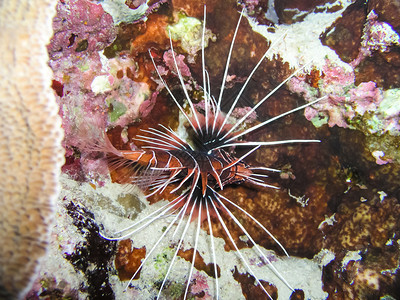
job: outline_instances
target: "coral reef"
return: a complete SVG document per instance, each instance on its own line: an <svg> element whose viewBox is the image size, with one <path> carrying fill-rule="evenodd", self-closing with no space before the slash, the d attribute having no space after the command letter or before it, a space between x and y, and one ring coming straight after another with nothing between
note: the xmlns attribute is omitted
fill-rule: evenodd
<svg viewBox="0 0 400 300"><path fill-rule="evenodd" d="M102 6L87 1L75 0L70 0L57 3L57 14L53 21L53 29L54 33L48 48L51 60L57 60L63 57L71 59L80 59L76 53L85 52L90 53L102 50L107 45L114 40L113 33L114 29L112 17L104 12Z"/></svg>
<svg viewBox="0 0 400 300"><path fill-rule="evenodd" d="M47 63L48 59L45 46L52 35L51 20L54 14L56 1L41 1L32 5L32 1L0 1L0 104L0 235L2 242L0 249L0 299L22 299L31 287L38 268L48 249L48 242L54 218L54 206L59 190L59 182L60 168L63 162L63 150L61 146L62 132L60 119L57 114L58 108L50 87L52 75Z"/></svg>
<svg viewBox="0 0 400 300"><path fill-rule="evenodd" d="M251 244L232 220L226 221L232 236L274 299L327 299L398 297L399 265L400 204L399 103L398 8L387 1L281 1L273 7L266 1L226 1L207 1L207 45L205 56L213 94L218 96L220 81L239 11L244 7L246 14L239 29L232 55L223 107L226 112L253 67L269 46L270 51L250 82L233 117L242 115L297 69L306 64L305 68L273 95L258 109L251 122L266 120L326 94L327 99L306 109L304 113L291 114L248 136L248 140L266 141L295 138L320 139L317 144L263 147L245 159L248 164L282 169L281 173L270 177L268 181L281 189L255 188L249 185L227 186L223 194L254 216L283 244L292 257L286 258L280 248L253 221L245 222L247 230L296 291L290 291L257 256L251 248ZM144 218L175 197L168 191L145 200L140 192L133 187L117 187L121 174L113 171L110 178L105 158L90 151L105 131L116 149L133 149L142 145L133 139L141 130L161 123L183 134L189 132L180 114L156 76L148 51L153 56L158 69L180 102L184 98L176 74L169 43L169 29L178 63L196 107L202 111L201 92L202 75L199 36L204 9L202 3L194 1L155 1L153 6L140 1L103 1L100 5L86 0L60 1L54 23L55 34L49 46L50 65L54 72L53 88L59 104L65 132L66 163L63 168L64 191L60 203L65 209L60 211L69 222L64 231L77 233L69 239L52 240L73 267L61 281L59 274L43 274L35 289L59 290L63 284L67 287L64 294L82 296L77 287L83 286L87 296L94 287L104 287L109 298L130 297L155 298L174 252L170 241L163 241L128 289L123 291L145 253L149 252L169 222L162 219L116 245L96 235L98 231L112 233L130 225L136 218ZM237 257L235 249L219 223L213 222L221 294L228 298L264 299L265 295ZM203 227L199 238L206 242L198 249L189 293L190 297L209 299L214 295L214 271L209 246L209 227ZM182 297L195 242L186 238L163 294L172 299ZM102 277L101 284L92 280L97 271ZM104 255L94 251L94 244L104 248ZM247 220L240 211L234 215L242 221ZM236 148L238 158L246 152ZM67 13L73 7L77 15ZM189 230L196 231L192 223Z"/></svg>
<svg viewBox="0 0 400 300"><path fill-rule="evenodd" d="M366 4L361 1L357 1L346 9L342 17L328 28L322 37L322 41L336 52L342 60L349 63L346 67L333 63L330 59L326 59L326 64L319 70L320 74L318 80L311 83L306 76L295 78L290 83L291 90L300 94L310 101L322 94L329 94L329 102L318 104L306 110L306 117L317 126L328 123L329 127L336 126L361 130L367 137L367 145L378 164L398 161L398 155L395 149L400 130L398 103L398 75L397 50L399 46L399 37L389 23L381 22L372 5L368 7L368 14ZM386 57L386 62L381 64L377 61L376 56ZM372 65L377 63L379 67Z"/></svg>

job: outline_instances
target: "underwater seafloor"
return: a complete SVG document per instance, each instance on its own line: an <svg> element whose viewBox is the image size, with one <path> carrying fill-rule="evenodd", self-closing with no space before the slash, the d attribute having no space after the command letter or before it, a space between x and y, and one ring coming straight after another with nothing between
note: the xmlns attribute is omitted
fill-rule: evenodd
<svg viewBox="0 0 400 300"><path fill-rule="evenodd" d="M307 1L209 0L207 7L205 60L214 96L218 94L231 41L241 9L245 8L233 51L222 108L226 111L254 66L272 42L276 42L250 82L234 115L237 119L301 66L308 65L267 100L247 126L280 114L325 95L327 99L301 111L286 116L247 136L247 141L265 141L285 139L319 139L320 143L262 147L245 159L250 165L271 167L283 171L267 181L281 189L260 188L245 184L225 187L222 193L258 219L280 242L291 255L287 258L272 239L239 212L235 213L286 280L295 288L294 293L259 259L250 242L232 220L226 220L232 236L269 293L276 299L400 299L399 242L400 218L400 115L400 8L397 2L388 0L350 1L319 0ZM105 131L117 149L131 149L134 137L141 129L163 124L185 135L187 125L155 73L149 54L150 50L160 71L178 99L185 98L175 75L169 43L169 29L178 57L178 63L194 102L201 108L201 34L204 2L200 1L164 0L147 2L138 0L60 0L53 23L54 35L48 46L51 67L54 73L53 88L59 104L65 135L66 162L62 170L62 189L58 203L50 250L41 268L39 276L27 299L155 299L166 273L177 244L165 239L126 291L125 287L141 261L169 223L169 217L162 219L119 242L103 239L98 232L109 236L154 211L173 198L167 192L147 199L138 187L121 185L115 172L110 177L105 156L89 150L95 137ZM220 299L264 299L268 298L242 263L220 226L214 222L215 247L218 266ZM215 281L207 226L203 227L199 241L199 253L190 285L188 299L211 299L215 294ZM195 224L191 224L187 236L162 293L163 299L179 299L183 297L193 252Z"/></svg>

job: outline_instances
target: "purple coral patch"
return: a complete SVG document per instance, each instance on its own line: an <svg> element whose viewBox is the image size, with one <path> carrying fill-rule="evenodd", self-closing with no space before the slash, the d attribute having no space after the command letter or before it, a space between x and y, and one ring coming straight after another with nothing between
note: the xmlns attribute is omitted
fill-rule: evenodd
<svg viewBox="0 0 400 300"><path fill-rule="evenodd" d="M341 67L334 65L327 60L323 70L324 77L319 81L317 89L310 86L307 82L305 77L297 77L291 80L288 87L293 91L303 95L307 101L311 101L317 98L319 93L328 95L328 100L319 102L311 107L305 108L305 115L308 120L316 118L325 118L330 127L337 126L347 128L350 120L357 116L362 116L366 111L375 111L383 99L382 92L376 86L375 82L365 82L355 86L355 79L354 72L345 70Z"/></svg>
<svg viewBox="0 0 400 300"><path fill-rule="evenodd" d="M183 76L191 77L191 73L189 68L184 61L185 56L175 54L176 63L177 63L179 70ZM173 57L172 50L167 50L169 51L164 52L163 58L165 62L168 67L172 72L176 73L176 69Z"/></svg>
<svg viewBox="0 0 400 300"><path fill-rule="evenodd" d="M105 13L101 5L92 3L85 0L72 0L59 2L57 6L57 15L53 20L53 25L54 35L48 47L51 58L59 58L62 56L67 56L75 52L81 52L83 43L86 45L83 50L92 51L99 51L103 49L116 38L116 30L113 24L112 18L109 14Z"/></svg>

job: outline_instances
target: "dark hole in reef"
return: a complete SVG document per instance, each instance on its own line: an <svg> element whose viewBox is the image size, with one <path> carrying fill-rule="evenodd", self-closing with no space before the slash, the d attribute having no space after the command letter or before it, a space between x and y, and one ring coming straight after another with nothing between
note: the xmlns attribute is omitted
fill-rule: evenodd
<svg viewBox="0 0 400 300"><path fill-rule="evenodd" d="M75 42L75 38L76 40L77 35L73 34L72 33L69 39L69 43L67 47L70 48Z"/></svg>
<svg viewBox="0 0 400 300"><path fill-rule="evenodd" d="M85 40L80 41L77 46L75 50L75 52L82 52L86 50L87 50L88 46L88 42L85 38Z"/></svg>
<svg viewBox="0 0 400 300"><path fill-rule="evenodd" d="M56 80L52 80L52 84L51 86L52 88L56 93L59 97L63 97L63 93L64 85L60 82Z"/></svg>
<svg viewBox="0 0 400 300"><path fill-rule="evenodd" d="M200 293L194 294L193 295L197 296L195 297L201 299L205 297L205 291L201 291Z"/></svg>
<svg viewBox="0 0 400 300"><path fill-rule="evenodd" d="M334 260L328 264L327 265L323 267L322 276L322 281L324 284L325 285L326 283L331 282L334 280L334 271L335 269L334 265L335 261ZM325 286L324 289L325 290L326 290Z"/></svg>
<svg viewBox="0 0 400 300"><path fill-rule="evenodd" d="M63 291L60 289L55 289L53 290L46 290L39 294L40 297L50 297L50 299L54 298L55 299L62 299L62 298L64 295Z"/></svg>

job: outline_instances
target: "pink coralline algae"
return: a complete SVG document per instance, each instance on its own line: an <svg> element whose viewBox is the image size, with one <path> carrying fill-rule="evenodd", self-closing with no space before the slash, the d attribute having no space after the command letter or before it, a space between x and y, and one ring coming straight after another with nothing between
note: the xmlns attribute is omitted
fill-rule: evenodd
<svg viewBox="0 0 400 300"><path fill-rule="evenodd" d="M312 106L306 108L304 113L306 118L311 121L317 127L327 124L330 127L336 126L344 128L355 129L363 132L367 138L366 146L375 160L377 164L385 164L399 161L395 139L400 135L399 99L400 89L393 89L384 91L378 87L374 81L362 82L356 86L354 72L351 68L347 69L334 64L327 60L318 79L318 82L310 83L308 76L299 76L292 79L289 84L290 90L302 95L306 101L313 101L322 95L326 95L327 99L319 102Z"/></svg>
<svg viewBox="0 0 400 300"><path fill-rule="evenodd" d="M346 128L352 125L351 120L358 116L362 116L367 112L376 110L383 98L381 92L376 86L375 82L368 82L362 83L357 86L354 85L355 79L354 72L345 70L342 68L327 61L322 71L323 77L319 80L317 88L312 87L307 81L305 76L295 78L290 81L289 86L291 90L302 95L308 102L316 99L321 95L327 95L328 99L320 102L310 107L306 108L305 113L306 118L311 121L317 126L327 123L330 127L337 126Z"/></svg>
<svg viewBox="0 0 400 300"><path fill-rule="evenodd" d="M257 0L245 0L247 1L242 1L243 4L250 13L250 14L254 14L257 6L259 5L259 1Z"/></svg>
<svg viewBox="0 0 400 300"><path fill-rule="evenodd" d="M184 61L185 56L175 54L175 57L178 68L182 75L185 76L190 77L191 73L189 68ZM175 71L176 69L173 57L172 50L167 50L169 51L164 52L163 58L166 64L171 71L176 74L177 72Z"/></svg>
<svg viewBox="0 0 400 300"><path fill-rule="evenodd" d="M156 103L156 99L159 93L158 90L151 95L151 97L143 102L139 109L139 112L142 117L147 117L150 113L151 111L154 107Z"/></svg>
<svg viewBox="0 0 400 300"><path fill-rule="evenodd" d="M122 55L113 59L106 58L101 52L115 40L117 31L111 16L103 11L102 6L85 0L72 0L58 2L57 15L53 20L54 35L48 46L50 59L49 64L54 72L54 84L60 109L65 135L63 144L66 149L66 164L62 169L78 180L92 180L98 184L102 182L101 175L108 175L108 170L105 164L85 150L91 147L94 138L103 132L110 126L124 126L138 118L141 104L148 99L152 99L148 84L141 82L135 82L132 78L135 73L135 63L131 58ZM146 115L153 101L142 110Z"/></svg>
<svg viewBox="0 0 400 300"><path fill-rule="evenodd" d="M385 160L381 158L385 156L385 153L383 151L375 150L377 151L373 151L372 154L376 160L376 163L379 165L383 165L389 163L394 161L391 159Z"/></svg>
<svg viewBox="0 0 400 300"><path fill-rule="evenodd" d="M91 91L91 86L95 77L104 73L100 55L98 51L102 50L116 38L116 29L111 16L104 12L102 6L83 0L60 1L57 6L57 14L53 20L54 35L48 46L50 59L49 63L54 73L54 81L62 87L63 93L56 96L60 106L60 114L63 119L63 127L65 131L65 138L64 142L66 147L76 147L82 142L78 128L82 126L83 120L92 120L98 126L105 128L107 108L104 95L97 95Z"/></svg>
<svg viewBox="0 0 400 300"><path fill-rule="evenodd" d="M199 295L203 293L204 293L204 296L201 297L201 299L212 299L212 297L209 293L209 287L207 282L207 278L199 272L195 272L193 277L194 277L193 283L190 290L192 295Z"/></svg>
<svg viewBox="0 0 400 300"><path fill-rule="evenodd" d="M64 1L60 1L57 6L57 15L53 21L53 25L54 35L48 47L51 59L55 59L72 54L86 51L91 52L102 50L114 40L116 36L116 30L113 24L113 20L110 15L105 13L101 5L92 3L85 0L69 0Z"/></svg>
<svg viewBox="0 0 400 300"><path fill-rule="evenodd" d="M388 114L387 110L392 111L397 102L394 98L389 96L390 92L384 91L373 81L362 82L356 86L356 80L354 70L364 59L370 56L376 51L383 52L389 51L392 46L399 45L399 37L389 24L378 21L378 16L372 9L368 15L364 28L358 56L346 67L336 65L327 60L325 66L321 69L322 74L317 85L310 85L307 81L307 77L299 77L292 79L289 85L291 90L304 96L308 102L322 95L327 95L328 99L306 109L305 114L306 118L312 121L317 127L327 123L330 127L335 126L360 130L367 134L375 134L382 135L387 132L392 135L399 135L400 127L398 115L400 109L394 109L394 113Z"/></svg>
<svg viewBox="0 0 400 300"><path fill-rule="evenodd" d="M110 125L124 127L139 118L146 117L154 106L158 91L151 92L149 84L141 81L139 71L135 64L135 61L126 53L122 53L118 56L107 60L106 65L107 71L102 75L97 77L97 79L105 78L96 82L96 84L92 83L92 89L107 96L107 103L109 107L109 117Z"/></svg>
<svg viewBox="0 0 400 300"><path fill-rule="evenodd" d="M240 108L235 108L232 113L232 117L239 119L240 119L246 115L252 108L250 107L238 107ZM256 121L257 119L257 114L253 111L247 118L246 124L247 123L251 123Z"/></svg>
<svg viewBox="0 0 400 300"><path fill-rule="evenodd" d="M357 58L349 64L353 67L356 67L364 59L369 56L371 56L374 51L387 52L391 46L400 44L399 37L389 24L382 22L378 21L378 15L372 10L367 17L367 21L364 26L362 39L359 54Z"/></svg>

